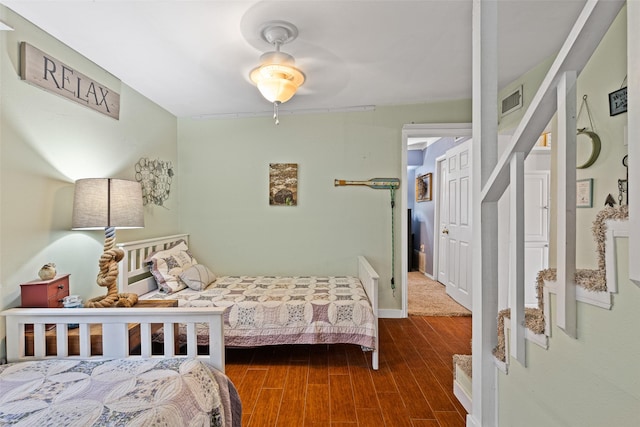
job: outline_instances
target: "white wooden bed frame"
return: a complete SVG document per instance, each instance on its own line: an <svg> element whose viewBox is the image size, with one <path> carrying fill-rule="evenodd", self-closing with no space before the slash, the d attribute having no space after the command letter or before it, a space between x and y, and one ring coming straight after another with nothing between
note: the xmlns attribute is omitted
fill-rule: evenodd
<svg viewBox="0 0 640 427"><path fill-rule="evenodd" d="M124 252L124 258L119 262L118 293L134 293L142 295L157 289L157 284L149 271L149 267L144 261L151 253L169 248L182 239L188 244L188 234L176 234L178 235L167 236L117 244ZM376 371L379 366L379 340L378 317L378 274L363 256L358 256L358 276L372 305L375 319L375 348L372 353L372 366Z"/></svg>
<svg viewBox="0 0 640 427"><path fill-rule="evenodd" d="M54 358L84 359L105 358L198 358L224 373L225 368L225 358L223 327L223 308L211 307L177 307L131 308L15 308L6 310L0 313L6 320L7 362L18 362ZM163 324L165 333L164 353L160 355L152 355L151 346L151 323ZM209 324L209 355L197 355L196 322ZM187 324L187 355L175 355L174 336L174 324ZM102 324L102 343L103 355L91 355L90 324ZM129 323L140 323L141 355L130 355L129 342ZM79 324L79 342L80 354L72 357L68 353L68 324ZM56 324L56 340L57 356L46 356L46 324ZM25 324L33 324L34 355L30 356L25 355Z"/></svg>

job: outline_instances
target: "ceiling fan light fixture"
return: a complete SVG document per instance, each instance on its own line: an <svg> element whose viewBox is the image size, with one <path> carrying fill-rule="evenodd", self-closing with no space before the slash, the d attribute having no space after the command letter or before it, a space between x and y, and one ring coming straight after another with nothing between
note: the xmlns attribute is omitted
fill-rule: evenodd
<svg viewBox="0 0 640 427"><path fill-rule="evenodd" d="M267 52L260 56L260 65L252 70L249 77L258 88L263 97L274 104L274 119L278 125L277 106L291 99L305 80L305 74L295 67L295 59L290 55L280 51L280 46L295 39L298 33L297 28L292 24L282 21L273 21L263 25L261 33L262 39L276 47L274 51Z"/></svg>
<svg viewBox="0 0 640 427"><path fill-rule="evenodd" d="M255 83L263 97L270 102L278 102L283 103L291 99L296 92L299 86L304 82L305 78L304 74L296 68L288 65L280 64L263 64L251 72L250 78Z"/></svg>
<svg viewBox="0 0 640 427"><path fill-rule="evenodd" d="M275 102L284 103L293 97L297 90L297 86L289 80L280 78L264 78L256 85L264 98L273 103Z"/></svg>

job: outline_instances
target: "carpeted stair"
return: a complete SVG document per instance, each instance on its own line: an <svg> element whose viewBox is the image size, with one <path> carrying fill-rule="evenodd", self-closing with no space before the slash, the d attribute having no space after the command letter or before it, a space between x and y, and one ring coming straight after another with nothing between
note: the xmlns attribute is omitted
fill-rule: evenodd
<svg viewBox="0 0 640 427"><path fill-rule="evenodd" d="M598 270L582 269L576 271L575 280L578 286L588 291L598 293L607 292L605 245L606 241L607 220L628 220L628 206L624 205L619 207L607 207L599 212L593 224L592 230L598 257ZM525 325L528 331L536 335L545 335L546 320L545 315L544 296L545 282L550 283L557 281L557 271L554 267L540 271L537 276L537 290L538 308L525 308ZM471 412L472 388L472 356L456 354L453 358L454 376L454 393L466 410ZM498 334L498 343L493 353L497 360L506 365L508 359L506 352L505 319L509 319L511 310L507 308L499 312L497 318Z"/></svg>
<svg viewBox="0 0 640 427"><path fill-rule="evenodd" d="M628 204L617 207L606 207L598 213L592 227L592 231L598 257L598 270L582 269L576 270L575 279L577 285L592 292L607 292L605 247L606 239L606 220L621 220L628 219ZM538 308L525 308L525 327L535 334L543 334L545 330L544 301L543 293L545 282L553 282L557 280L557 271L554 267L540 271L537 276L537 292ZM507 361L505 350L506 346L504 328L504 318L510 318L510 309L506 308L498 313L498 342L496 347L493 351L494 356L503 363Z"/></svg>

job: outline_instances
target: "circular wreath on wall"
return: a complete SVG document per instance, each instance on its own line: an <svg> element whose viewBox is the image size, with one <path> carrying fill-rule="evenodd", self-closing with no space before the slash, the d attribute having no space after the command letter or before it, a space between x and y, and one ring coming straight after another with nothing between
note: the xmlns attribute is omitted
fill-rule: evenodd
<svg viewBox="0 0 640 427"><path fill-rule="evenodd" d="M169 197L172 178L174 174L172 165L170 161L154 160L150 160L147 158L142 158L135 164L135 179L141 184L143 201L143 205L152 204L164 207L164 203Z"/></svg>

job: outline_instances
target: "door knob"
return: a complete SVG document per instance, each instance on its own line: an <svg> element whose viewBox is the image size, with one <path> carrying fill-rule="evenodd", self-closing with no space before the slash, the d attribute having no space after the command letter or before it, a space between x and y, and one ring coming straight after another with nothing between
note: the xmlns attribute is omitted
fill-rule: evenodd
<svg viewBox="0 0 640 427"><path fill-rule="evenodd" d="M449 230L445 228L444 230L443 228L442 234L449 234Z"/></svg>

